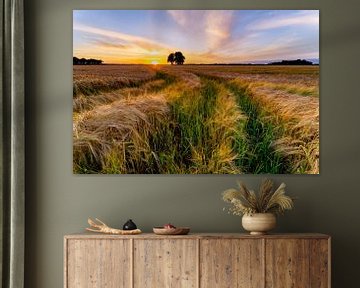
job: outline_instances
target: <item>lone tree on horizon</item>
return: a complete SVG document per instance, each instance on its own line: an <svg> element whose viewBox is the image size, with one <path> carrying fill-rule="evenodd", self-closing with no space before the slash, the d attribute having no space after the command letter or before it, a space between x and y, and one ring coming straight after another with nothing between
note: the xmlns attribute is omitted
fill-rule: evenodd
<svg viewBox="0 0 360 288"><path fill-rule="evenodd" d="M183 65L183 64L185 61L185 56L181 53L183 52L178 51L176 52L175 53L175 61L177 65Z"/></svg>
<svg viewBox="0 0 360 288"><path fill-rule="evenodd" d="M178 51L177 52L169 54L167 60L168 63L171 63L172 66L174 62L175 63L178 65L183 65L185 61L185 56L181 53L183 52Z"/></svg>
<svg viewBox="0 0 360 288"><path fill-rule="evenodd" d="M167 61L169 64L170 62L172 66L175 61L175 54L174 53L170 53L168 56Z"/></svg>

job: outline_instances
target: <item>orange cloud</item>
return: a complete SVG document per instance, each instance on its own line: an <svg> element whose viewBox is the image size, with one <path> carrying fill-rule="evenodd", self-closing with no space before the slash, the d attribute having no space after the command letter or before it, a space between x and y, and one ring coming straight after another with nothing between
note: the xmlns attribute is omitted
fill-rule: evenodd
<svg viewBox="0 0 360 288"><path fill-rule="evenodd" d="M84 45L74 49L74 54L83 56L80 57L96 57L101 58L107 63L149 63L156 61L161 63L166 61L155 55L163 55L164 58L171 52L177 50L174 48L154 40L146 38L108 30L92 27L74 23L74 30L84 32L92 35L92 40L89 41L96 45Z"/></svg>

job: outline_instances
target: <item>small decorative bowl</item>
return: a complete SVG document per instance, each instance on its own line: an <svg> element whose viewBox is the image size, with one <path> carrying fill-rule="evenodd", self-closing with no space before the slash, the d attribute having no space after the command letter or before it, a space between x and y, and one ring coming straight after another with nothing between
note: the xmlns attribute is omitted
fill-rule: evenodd
<svg viewBox="0 0 360 288"><path fill-rule="evenodd" d="M154 227L153 230L154 233L158 235L185 235L189 233L190 229L189 227L185 227L169 228L158 227Z"/></svg>

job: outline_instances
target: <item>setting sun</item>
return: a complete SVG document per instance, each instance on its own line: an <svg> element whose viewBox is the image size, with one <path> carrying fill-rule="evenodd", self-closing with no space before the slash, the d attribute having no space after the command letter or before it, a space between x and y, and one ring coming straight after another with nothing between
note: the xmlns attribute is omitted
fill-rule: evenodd
<svg viewBox="0 0 360 288"><path fill-rule="evenodd" d="M160 63L157 61L152 61L151 63L152 65L156 65Z"/></svg>

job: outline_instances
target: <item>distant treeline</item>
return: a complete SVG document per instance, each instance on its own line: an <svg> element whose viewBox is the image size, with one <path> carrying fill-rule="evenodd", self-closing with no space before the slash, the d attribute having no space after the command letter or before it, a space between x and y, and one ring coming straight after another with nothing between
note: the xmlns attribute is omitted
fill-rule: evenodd
<svg viewBox="0 0 360 288"><path fill-rule="evenodd" d="M313 65L313 62L311 62L307 60L302 59L298 59L296 60L283 60L280 62L272 62L267 65Z"/></svg>
<svg viewBox="0 0 360 288"><path fill-rule="evenodd" d="M73 65L99 65L103 63L103 60L98 59L94 59L90 58L91 59L81 58L73 57Z"/></svg>
<svg viewBox="0 0 360 288"><path fill-rule="evenodd" d="M307 60L296 59L298 60L283 60L278 62L260 63L212 63L190 63L187 65L196 65L213 66L217 66L215 65L222 66L258 66L277 65L320 65Z"/></svg>

